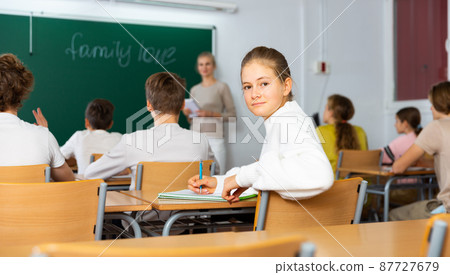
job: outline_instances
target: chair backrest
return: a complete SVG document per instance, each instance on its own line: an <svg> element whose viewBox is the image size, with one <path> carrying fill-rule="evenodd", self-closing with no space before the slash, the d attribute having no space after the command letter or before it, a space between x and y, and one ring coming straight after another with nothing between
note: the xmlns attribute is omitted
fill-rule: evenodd
<svg viewBox="0 0 450 275"><path fill-rule="evenodd" d="M155 192L168 192L180 190L187 188L187 181L193 176L199 174L199 161L194 162L142 162L138 163L136 178L136 190L155 190ZM213 164L213 160L205 160L202 165L203 169L202 175L210 175Z"/></svg>
<svg viewBox="0 0 450 275"><path fill-rule="evenodd" d="M381 166L383 157L382 150L378 149L379 150L340 150L337 164L337 168L350 168L367 167L372 167ZM346 177L348 173L343 174L337 169L336 172L336 180Z"/></svg>
<svg viewBox="0 0 450 275"><path fill-rule="evenodd" d="M29 183L46 182L50 182L50 169L49 165L45 164L40 164L38 165L14 166L0 166L0 182L17 183Z"/></svg>
<svg viewBox="0 0 450 275"><path fill-rule="evenodd" d="M450 257L450 214L436 214L431 217L428 222L422 243L421 252L421 256L438 257Z"/></svg>
<svg viewBox="0 0 450 275"><path fill-rule="evenodd" d="M276 257L312 256L310 253L299 252L303 248L302 244L305 244L304 239L301 235L290 235L286 236L272 237L265 240L258 241L228 242L219 240L215 242L205 242L198 244L198 238L195 243L189 242L190 236L183 236L184 238L180 240L177 246L166 247L155 238L141 239L128 239L116 240L113 246L109 246L111 242L82 242L40 245L39 247L34 249L35 253L40 256L53 256L58 257L73 256L96 257L100 255L104 257L125 257L129 256L134 257L246 257L250 256L255 257ZM169 236L160 241L172 242L171 238L176 238L180 236Z"/></svg>
<svg viewBox="0 0 450 275"><path fill-rule="evenodd" d="M97 240L101 239L106 193L106 184L101 179L80 181L45 183L0 183L0 246L37 244L48 242L59 242Z"/></svg>
<svg viewBox="0 0 450 275"><path fill-rule="evenodd" d="M91 155L90 158L90 163L92 163L96 161L103 156L103 154L99 154L95 153Z"/></svg>
<svg viewBox="0 0 450 275"><path fill-rule="evenodd" d="M318 195L308 199L297 200L286 200L282 198L274 191L264 191L259 194L256 210L255 221L255 230L291 231L300 228L318 226L322 225L325 226L359 223L367 187L367 182L359 178L350 178L352 179L337 180L330 189Z"/></svg>

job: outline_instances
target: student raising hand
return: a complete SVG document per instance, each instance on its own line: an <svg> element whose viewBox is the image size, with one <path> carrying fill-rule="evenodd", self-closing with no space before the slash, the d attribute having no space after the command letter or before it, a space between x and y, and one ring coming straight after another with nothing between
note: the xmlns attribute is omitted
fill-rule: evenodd
<svg viewBox="0 0 450 275"><path fill-rule="evenodd" d="M217 185L217 179L213 177L205 176L203 176L201 180L198 175L194 176L188 180L188 189L189 189L194 192L200 194L210 194L214 193L215 190ZM200 186L202 186L202 188L200 191Z"/></svg>
<svg viewBox="0 0 450 275"><path fill-rule="evenodd" d="M32 110L34 116L36 120L36 123L33 124L37 125L42 126L46 128L48 128L48 123L42 112L40 108L37 108L37 112L36 110Z"/></svg>

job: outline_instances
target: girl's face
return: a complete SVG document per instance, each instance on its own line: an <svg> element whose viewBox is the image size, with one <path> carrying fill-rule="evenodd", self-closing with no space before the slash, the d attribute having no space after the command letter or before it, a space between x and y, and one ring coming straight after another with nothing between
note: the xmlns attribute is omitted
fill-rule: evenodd
<svg viewBox="0 0 450 275"><path fill-rule="evenodd" d="M211 76L213 75L215 68L215 67L211 58L207 56L202 56L198 58L197 63L197 68L199 73L202 77L206 77Z"/></svg>
<svg viewBox="0 0 450 275"><path fill-rule="evenodd" d="M269 118L272 114L285 104L292 87L292 79L288 78L283 82L278 78L273 69L256 61L252 61L244 66L241 73L242 85L245 100L248 108L254 115L263 117L265 119Z"/></svg>
<svg viewBox="0 0 450 275"><path fill-rule="evenodd" d="M405 129L407 125L407 121L406 120L402 122L396 114L395 119L396 121L394 125L398 134L401 134L405 132Z"/></svg>

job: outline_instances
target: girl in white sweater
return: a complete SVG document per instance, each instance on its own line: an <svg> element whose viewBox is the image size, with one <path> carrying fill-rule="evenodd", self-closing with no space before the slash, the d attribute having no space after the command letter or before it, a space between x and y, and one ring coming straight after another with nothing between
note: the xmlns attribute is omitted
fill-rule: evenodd
<svg viewBox="0 0 450 275"><path fill-rule="evenodd" d="M190 179L188 188L197 193L206 194L214 193L219 194L231 203L239 201L239 195L247 189L251 187L258 190L273 190L279 193L284 199L305 199L319 194L330 188L333 182L333 171L316 134L314 125L310 117L307 117L293 97L291 90L292 86L292 80L287 62L283 55L274 49L263 47L257 47L248 53L241 62L241 79L244 96L247 106L252 113L263 118L266 134L259 161L239 168L234 168L222 176L204 177L200 181L198 174Z"/></svg>

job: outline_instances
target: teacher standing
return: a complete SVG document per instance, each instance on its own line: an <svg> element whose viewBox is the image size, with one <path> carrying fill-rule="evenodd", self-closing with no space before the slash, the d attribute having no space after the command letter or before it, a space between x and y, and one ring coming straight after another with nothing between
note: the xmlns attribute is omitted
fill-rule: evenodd
<svg viewBox="0 0 450 275"><path fill-rule="evenodd" d="M190 97L196 101L200 109L193 115L197 117L194 122L200 126L200 131L207 136L212 150L219 165L221 174L226 171L226 153L225 142L223 134L223 122L227 122L229 117L235 117L236 113L234 104L229 87L226 83L219 81L213 76L216 68L216 64L214 56L209 52L202 52L197 59L197 71L201 76L202 82L192 87L190 93ZM184 113L188 118L191 113L190 109L184 109ZM192 123L194 120L188 119L191 124L191 129L195 128ZM222 128L218 130L216 126Z"/></svg>

